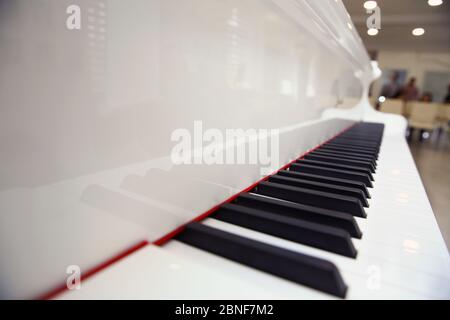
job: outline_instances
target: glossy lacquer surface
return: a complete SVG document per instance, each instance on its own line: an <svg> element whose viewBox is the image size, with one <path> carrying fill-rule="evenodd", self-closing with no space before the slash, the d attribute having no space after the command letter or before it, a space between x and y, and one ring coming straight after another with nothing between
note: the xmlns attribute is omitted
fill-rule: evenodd
<svg viewBox="0 0 450 320"><path fill-rule="evenodd" d="M360 97L362 89L358 78L369 64L367 56L340 1L196 0L85 0L0 0L0 252L1 258L0 297L34 298L66 282L66 266L78 264L83 272L143 240L153 241L261 178L259 165L217 165L173 166L169 156L174 144L170 135L178 128L192 129L195 120L200 120L205 128L280 129L280 165L285 163L349 126L352 122L341 120L318 121L323 109L333 107L342 96ZM81 8L81 30L67 30L67 7L75 4Z"/></svg>

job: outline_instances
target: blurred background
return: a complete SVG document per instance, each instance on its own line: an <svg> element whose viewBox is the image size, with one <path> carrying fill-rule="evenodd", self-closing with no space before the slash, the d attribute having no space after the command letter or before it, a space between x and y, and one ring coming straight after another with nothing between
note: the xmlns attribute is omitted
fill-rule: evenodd
<svg viewBox="0 0 450 320"><path fill-rule="evenodd" d="M450 108L450 0L403 0L399 1L385 0L374 1L352 0L343 1L372 59L377 60L384 74L371 88L371 101L379 111L404 115L409 121L408 139L413 155L441 230L449 249L450 245L450 134L449 126ZM345 108L352 104L348 101L339 101L337 107ZM370 22L379 22L378 26L366 22L371 17Z"/></svg>

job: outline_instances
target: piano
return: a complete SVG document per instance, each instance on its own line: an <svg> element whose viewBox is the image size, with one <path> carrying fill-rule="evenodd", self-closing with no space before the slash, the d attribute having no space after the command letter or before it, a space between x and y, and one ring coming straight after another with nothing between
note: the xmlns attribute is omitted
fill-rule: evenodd
<svg viewBox="0 0 450 320"><path fill-rule="evenodd" d="M404 117L375 112L368 99L369 87L382 73L369 57L342 1L282 0L223 1L219 0L134 0L132 4L117 0L74 1L80 6L81 29L65 29L66 4L56 0L38 4L19 0L3 5L0 15L0 49L5 53L0 61L2 89L0 127L0 225L2 266L0 270L0 299L433 299L450 299L450 258L404 135L408 126ZM202 126L223 134L227 129L254 129L277 133L256 136L259 145L275 141L277 160L268 165L261 163L173 163L174 132L189 132L201 120ZM252 144L248 140L217 145L219 152ZM357 101L351 109L336 109L337 100ZM74 266L80 270L79 286L71 287ZM202 156L194 146L188 155Z"/></svg>

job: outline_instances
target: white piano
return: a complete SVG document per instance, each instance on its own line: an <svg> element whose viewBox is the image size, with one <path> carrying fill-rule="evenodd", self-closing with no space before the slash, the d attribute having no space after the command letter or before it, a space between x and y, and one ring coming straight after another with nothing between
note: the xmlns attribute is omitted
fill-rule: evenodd
<svg viewBox="0 0 450 320"><path fill-rule="evenodd" d="M406 121L402 117L377 113L367 100L369 85L382 74L375 62L371 62L341 0L284 0L109 0L39 1L1 1L0 16L0 160L0 299L450 299L450 258L405 139ZM259 146L266 143L278 151L270 163L206 163L194 142L192 146L192 164L173 163L174 132L191 132L195 141L199 123L203 131L224 133L228 129L256 129L271 133L254 137ZM250 147L251 139L215 145L221 156L238 146ZM76 11L67 10L70 4L79 7L80 29L67 29L67 21ZM337 100L355 101L352 109L336 109ZM73 270L81 271L81 283L73 288Z"/></svg>

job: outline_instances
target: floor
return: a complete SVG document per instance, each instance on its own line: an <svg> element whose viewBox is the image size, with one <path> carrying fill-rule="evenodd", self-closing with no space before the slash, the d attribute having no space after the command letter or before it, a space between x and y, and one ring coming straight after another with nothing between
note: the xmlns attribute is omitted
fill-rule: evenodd
<svg viewBox="0 0 450 320"><path fill-rule="evenodd" d="M446 133L442 134L439 139L436 133L432 135L429 139L420 142L417 136L420 132L416 132L411 140L410 145L411 150L426 190L429 199L437 220L439 227L449 250L450 248L450 135Z"/></svg>

